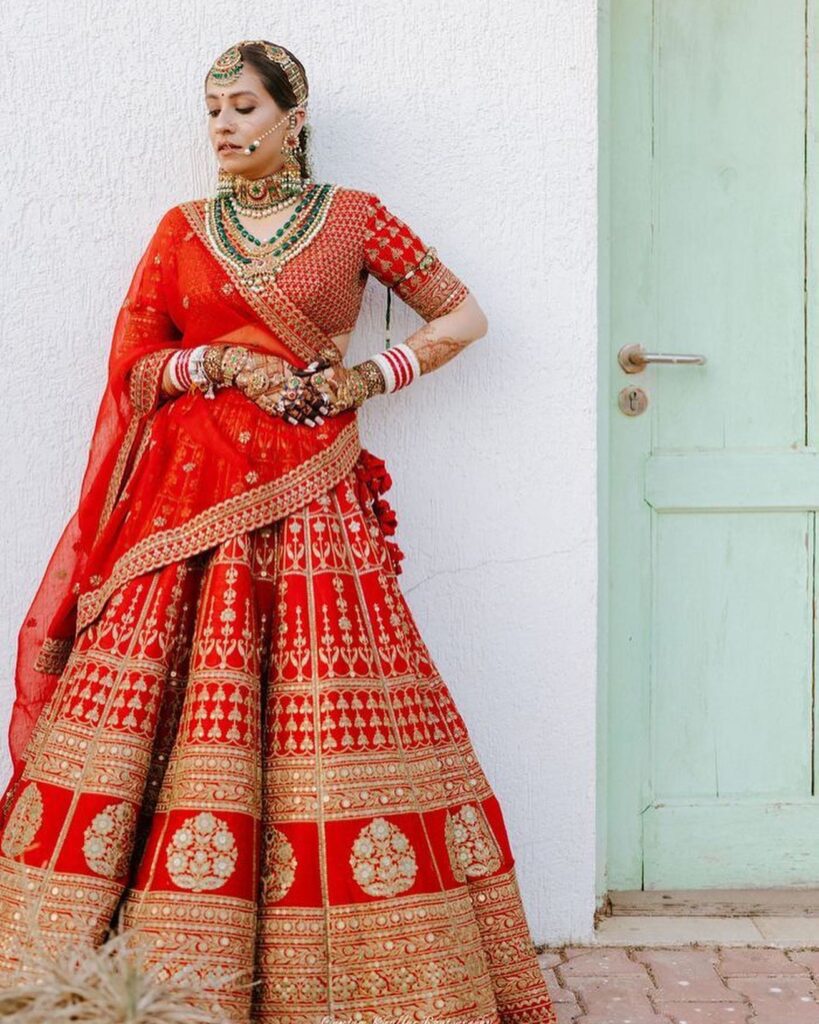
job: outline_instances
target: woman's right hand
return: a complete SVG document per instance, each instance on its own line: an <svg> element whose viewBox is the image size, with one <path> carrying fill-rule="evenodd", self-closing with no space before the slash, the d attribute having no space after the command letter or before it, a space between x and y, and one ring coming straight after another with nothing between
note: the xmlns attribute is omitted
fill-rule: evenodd
<svg viewBox="0 0 819 1024"><path fill-rule="evenodd" d="M254 399L271 388L276 386L285 378L287 365L285 360L281 357L253 351L248 351L248 357L244 368L234 378L234 385L249 398Z"/></svg>
<svg viewBox="0 0 819 1024"><path fill-rule="evenodd" d="M309 381L296 375L296 368L280 357L258 352L250 351L246 364L234 379L234 385L268 414L280 416L292 424L303 423L311 427L323 422L322 413L326 411L325 399Z"/></svg>

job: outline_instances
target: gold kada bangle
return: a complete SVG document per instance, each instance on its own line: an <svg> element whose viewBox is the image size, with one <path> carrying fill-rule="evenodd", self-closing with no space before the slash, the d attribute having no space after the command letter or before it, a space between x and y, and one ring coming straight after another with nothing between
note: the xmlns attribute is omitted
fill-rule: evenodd
<svg viewBox="0 0 819 1024"><path fill-rule="evenodd" d="M342 408L359 408L369 396L367 384L358 367L352 367L346 374L337 391L337 400Z"/></svg>
<svg viewBox="0 0 819 1024"><path fill-rule="evenodd" d="M366 360L363 362L355 365L352 369L363 379L366 389L366 394L365 398L369 398L377 394L382 394L386 392L386 382L382 373L377 364L372 360Z"/></svg>
<svg viewBox="0 0 819 1024"><path fill-rule="evenodd" d="M203 361L203 365L206 375L216 384L223 384L224 380L222 370L222 359L228 346L222 345L210 345L206 350Z"/></svg>

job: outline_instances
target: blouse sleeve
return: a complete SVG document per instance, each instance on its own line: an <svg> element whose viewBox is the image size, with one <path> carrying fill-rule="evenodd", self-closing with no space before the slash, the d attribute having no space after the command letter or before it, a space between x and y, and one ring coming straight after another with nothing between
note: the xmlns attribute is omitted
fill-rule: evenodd
<svg viewBox="0 0 819 1024"><path fill-rule="evenodd" d="M428 247L408 225L389 210L376 195L370 195L370 205L364 233L364 267L381 283L390 288L426 321L446 314L455 309L469 294L467 286L440 260L434 247Z"/></svg>

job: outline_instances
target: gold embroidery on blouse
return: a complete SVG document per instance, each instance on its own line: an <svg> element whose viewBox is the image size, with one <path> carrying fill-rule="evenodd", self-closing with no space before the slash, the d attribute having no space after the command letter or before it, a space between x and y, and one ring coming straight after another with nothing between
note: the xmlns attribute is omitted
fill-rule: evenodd
<svg viewBox="0 0 819 1024"><path fill-rule="evenodd" d="M241 277L232 267L217 260L218 264L228 275L244 300L285 345L307 362L311 361L325 349L335 353L332 363L341 359L339 350L319 327L274 283L269 283L264 292L255 292L246 286ZM213 256L205 222L204 200L195 200L180 204L180 208L207 252ZM323 224L339 191L339 186L332 186L321 220Z"/></svg>

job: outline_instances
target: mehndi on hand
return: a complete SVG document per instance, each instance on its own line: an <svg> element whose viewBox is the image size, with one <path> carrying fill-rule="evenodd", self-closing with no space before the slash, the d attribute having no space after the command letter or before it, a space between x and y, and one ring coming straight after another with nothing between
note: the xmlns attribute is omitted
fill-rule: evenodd
<svg viewBox="0 0 819 1024"><path fill-rule="evenodd" d="M325 362L316 361L297 373L305 378L322 395L326 407L327 415L334 416L350 409L357 409L372 395L385 392L385 380L376 364L370 359L349 369L340 364L330 365Z"/></svg>
<svg viewBox="0 0 819 1024"><path fill-rule="evenodd" d="M322 397L310 383L297 373L297 369L280 357L253 352L243 368L236 375L234 384L268 414L280 416L292 424L302 423L311 427L322 423L326 408Z"/></svg>
<svg viewBox="0 0 819 1024"><path fill-rule="evenodd" d="M384 374L375 360L368 360L349 369L338 363L333 364L323 359L316 360L303 369L296 368L280 357L250 350L237 346L210 346L204 361L209 375L221 386L233 385L267 413L280 416L290 423L314 426L321 424L325 415L335 416L350 409L358 409L368 397L387 391Z"/></svg>
<svg viewBox="0 0 819 1024"><path fill-rule="evenodd" d="M287 364L282 357L253 351L248 353L248 358L243 367L236 375L234 379L235 386L251 399L255 399L281 384L285 380Z"/></svg>

